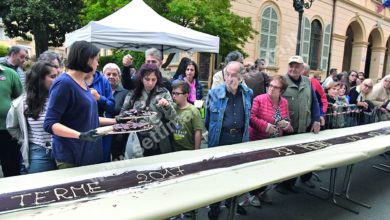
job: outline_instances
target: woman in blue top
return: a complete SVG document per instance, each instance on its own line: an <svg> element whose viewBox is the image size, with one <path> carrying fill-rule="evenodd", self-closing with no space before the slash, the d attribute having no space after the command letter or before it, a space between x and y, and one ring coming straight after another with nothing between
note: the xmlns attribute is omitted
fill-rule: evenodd
<svg viewBox="0 0 390 220"><path fill-rule="evenodd" d="M115 119L99 118L97 102L92 94L85 81L86 74L96 71L98 65L99 53L99 49L90 43L85 41L77 41L70 48L67 67L69 71L57 78L50 89L48 107L44 124L45 131L53 134L53 155L59 169L100 163L102 160L102 141L94 129L102 125L115 124Z"/></svg>

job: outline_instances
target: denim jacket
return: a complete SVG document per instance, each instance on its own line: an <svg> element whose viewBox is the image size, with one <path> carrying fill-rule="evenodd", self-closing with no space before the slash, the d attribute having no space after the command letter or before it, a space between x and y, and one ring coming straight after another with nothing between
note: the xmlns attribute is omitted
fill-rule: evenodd
<svg viewBox="0 0 390 220"><path fill-rule="evenodd" d="M226 95L226 83L213 89L209 90L206 101L205 122L205 126L208 131L208 147L215 147L219 145L219 140L222 128L224 115L227 106L228 98ZM251 106L251 102L253 94L252 90L243 84L239 84L242 90L242 94L244 102L245 121L244 124L244 132L242 142L246 142L249 141L249 132L248 132L250 116Z"/></svg>

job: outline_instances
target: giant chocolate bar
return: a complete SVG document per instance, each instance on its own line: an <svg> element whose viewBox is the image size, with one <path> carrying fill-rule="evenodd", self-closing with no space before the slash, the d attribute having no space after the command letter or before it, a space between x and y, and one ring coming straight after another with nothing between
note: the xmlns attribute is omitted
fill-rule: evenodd
<svg viewBox="0 0 390 220"><path fill-rule="evenodd" d="M238 153L217 158L212 158L193 163L185 164L175 167L162 168L157 170L151 170L141 171L133 170L122 173L121 174L82 180L73 182L14 192L6 193L0 195L0 212L37 207L59 202L73 200L77 200L88 197L95 197L100 194L127 188L140 186L157 181L162 181L204 171L220 168L224 168L261 160L305 153L325 148L334 145L348 143L377 136L390 134L390 127L386 128L365 132L319 141L310 142L293 145L289 145L273 148L242 153Z"/></svg>

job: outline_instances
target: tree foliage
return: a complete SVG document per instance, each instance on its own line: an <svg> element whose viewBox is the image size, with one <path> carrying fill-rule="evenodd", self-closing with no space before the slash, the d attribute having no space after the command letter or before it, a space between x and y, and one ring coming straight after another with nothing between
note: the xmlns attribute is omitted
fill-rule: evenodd
<svg viewBox="0 0 390 220"><path fill-rule="evenodd" d="M250 18L242 17L233 13L230 11L231 5L230 0L149 0L145 0L146 3L162 16L180 25L199 31L220 37L220 54L224 56L229 52L235 50L239 50L243 52L241 49L250 38L251 40L256 32L252 27ZM85 25L90 21L95 20L99 20L109 15L129 3L129 0L84 0L85 7L82 11L81 19ZM141 18L136 22L143 22Z"/></svg>
<svg viewBox="0 0 390 220"><path fill-rule="evenodd" d="M0 57L3 57L7 55L8 53L8 47L6 45L0 44Z"/></svg>
<svg viewBox="0 0 390 220"><path fill-rule="evenodd" d="M1 0L0 7L0 17L2 17L6 32L9 37L20 37L27 39L31 38L30 34L34 35L37 56L44 51L48 49L48 46L62 46L65 38L65 33L70 32L80 27L80 21L78 16L83 5L82 1L74 0Z"/></svg>
<svg viewBox="0 0 390 220"><path fill-rule="evenodd" d="M123 68L122 63L122 59L125 55L130 54L132 55L133 59L133 66L137 69L139 69L144 62L145 61L145 57L143 52L130 51L124 50L117 50L115 51L114 51L113 55L103 56L100 57L99 62L99 69L102 70L104 66L108 63L114 63L120 66L121 70Z"/></svg>
<svg viewBox="0 0 390 220"><path fill-rule="evenodd" d="M252 27L251 21L249 17L242 17L230 11L231 5L230 0L173 0L168 4L169 12L166 17L173 21L189 28L220 37L220 54L225 55L229 52L235 50L240 50L242 53L241 47L243 47L248 40L253 38L253 36L256 32Z"/></svg>

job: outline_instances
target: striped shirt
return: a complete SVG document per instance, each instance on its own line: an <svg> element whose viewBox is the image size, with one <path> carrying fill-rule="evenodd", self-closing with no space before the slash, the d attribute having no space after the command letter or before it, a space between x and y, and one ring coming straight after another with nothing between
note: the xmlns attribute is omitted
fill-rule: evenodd
<svg viewBox="0 0 390 220"><path fill-rule="evenodd" d="M44 105L43 111L39 114L39 117L36 121L34 118L30 117L27 118L28 128L28 138L30 143L33 143L41 146L47 148L51 148L52 142L52 135L44 131L43 127L43 123L46 115L48 102L48 98Z"/></svg>

